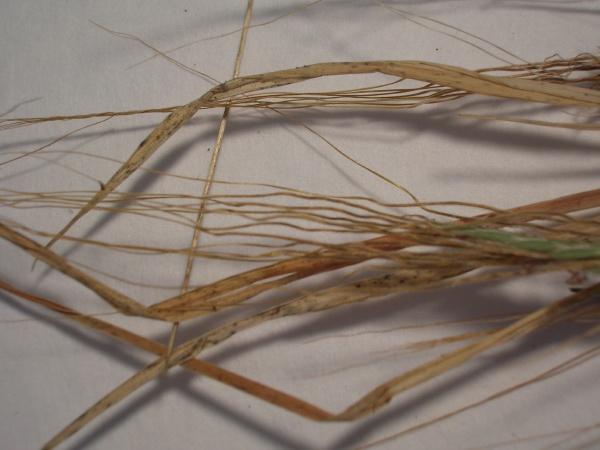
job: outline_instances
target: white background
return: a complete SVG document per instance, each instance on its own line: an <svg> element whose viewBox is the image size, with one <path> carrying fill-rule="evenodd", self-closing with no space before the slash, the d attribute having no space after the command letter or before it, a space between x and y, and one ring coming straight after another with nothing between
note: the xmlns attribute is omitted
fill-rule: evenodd
<svg viewBox="0 0 600 450"><path fill-rule="evenodd" d="M127 69L153 53L136 42L112 36L89 22L136 35L163 50L240 28L245 1L70 1L0 0L0 113L10 111L7 117L84 113L182 104L203 94L211 84L161 59ZM457 103L397 112L326 110L294 114L363 163L407 187L424 200L462 200L509 207L597 187L600 154L595 134L509 124L481 123L456 117L457 110L533 115L565 121L578 120L570 111L472 98ZM354 424L321 424L310 422L224 386L177 369L162 380L149 384L63 445L67 448L177 449L182 448L349 448L389 435L518 382L582 349L584 344L558 351L556 334L550 333L516 347L506 348L398 398L378 414ZM334 412L342 409L377 384L436 355L436 351L379 358L377 351L392 350L402 343L467 331L466 325L360 334L441 320L459 320L528 310L569 293L564 274L505 284L394 298L313 316L281 320L240 334L205 356L213 362L306 399ZM153 359L0 293L0 436L3 449L37 448L100 397ZM251 74L330 60L418 59L476 68L503 64L474 47L408 21L373 2L330 0L250 31L241 74ZM272 115L233 110L217 172L218 179L273 183L330 194L369 195L388 201L406 201L406 196L348 162L303 129ZM590 424L600 413L597 388L598 361L384 445L378 448L469 448ZM600 4L594 1L430 1L396 1L395 6L460 27L531 61L598 51ZM147 305L176 293L186 261L180 256L146 258L60 243L54 249L74 260L139 283L174 287L170 291L133 285L98 276ZM90 313L109 309L86 289L40 266L30 273L31 257L3 241L0 245L0 276L18 287L56 299ZM205 176L220 112L201 112L150 160L147 167L192 176ZM74 150L124 159L159 121L159 115L112 120L59 143L52 150ZM89 215L72 232L95 239L169 246L188 246L190 229L125 217L102 222L103 216ZM24 191L96 190L99 183L60 166L37 159L25 159L0 168L0 188ZM176 59L219 80L230 79L239 38L236 34L201 42L171 54ZM29 151L81 125L67 122L1 132L0 152ZM200 193L201 183L137 173L121 188L125 191ZM1 206L0 215L46 231L57 231L74 212L63 210L17 210ZM101 180L107 180L117 165L83 156L48 153L47 158ZM252 24L268 21L294 10L304 2L256 0ZM193 284L201 284L238 271L245 265L200 261L195 266ZM169 326L144 320L108 317L113 321L165 342ZM215 323L200 321L184 328L181 339L199 334ZM557 436L509 448L539 448L565 437ZM593 432L556 448L566 448L595 440ZM309 87L335 87L347 80L323 80ZM358 86L381 81L381 77L359 79ZM491 52L513 60L487 44L477 42ZM214 192L236 191L217 185ZM353 364L357 368L330 374ZM338 337L314 342L315 337Z"/></svg>

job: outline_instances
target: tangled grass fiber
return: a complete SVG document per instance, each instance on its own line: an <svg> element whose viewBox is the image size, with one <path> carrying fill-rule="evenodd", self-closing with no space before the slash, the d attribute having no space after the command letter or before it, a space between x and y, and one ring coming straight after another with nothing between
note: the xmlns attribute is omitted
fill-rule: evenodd
<svg viewBox="0 0 600 450"><path fill-rule="evenodd" d="M377 385L339 412L332 412L287 393L202 360L201 353L246 330L279 318L318 312L401 293L438 290L551 272L596 273L600 268L600 190L595 189L507 210L460 201L422 202L408 190L354 160L320 134L321 139L340 154L413 197L411 203L387 203L365 196L332 196L272 185L259 186L267 192L218 195L210 193L216 159L212 163L202 195L121 192L117 189L194 116L208 109L224 109L217 145L219 149L229 111L238 107L273 111L285 117L293 109L330 108L410 109L475 96L515 100L519 102L573 107L594 113L600 105L600 59L592 54L474 70L426 61L371 61L329 62L238 77L245 36L249 28L252 6L249 1L234 76L186 104L172 107L63 116L7 118L0 120L1 131L51 122L96 119L100 122L119 116L162 113L167 114L97 192L26 192L4 189L0 192L0 206L7 208L57 208L77 211L59 232L50 232L8 220L0 221L0 236L48 266L92 290L120 314L173 323L171 340L166 346L96 317L83 314L54 300L19 289L6 280L0 280L0 288L28 302L32 302L88 327L156 355L156 359L103 397L48 441L44 448L54 448L121 400L176 366L202 374L303 417L317 421L352 421L375 412L402 393L443 374L491 349L561 322L591 323L585 335L598 333L600 284L594 284L486 332L461 335L426 343L425 347L465 341L470 342ZM117 290L53 250L53 245L61 240L122 252L150 255L180 254L189 258L182 292L150 305ZM194 237L189 249L116 243L77 237L68 233L91 211L168 221L193 231ZM328 287L305 292L260 311L223 324L176 345L175 336L180 323L247 305L260 295L324 273L359 266L353 276ZM276 90L320 77L357 76L376 73L394 77L390 83L354 89L318 92ZM259 266L199 287L189 287L191 262L200 257L218 260L259 262ZM600 127L595 121L582 124L543 121L519 117L472 116L465 117L516 122L532 125L593 131ZM197 246L199 234L237 239L233 250ZM202 217L209 214L232 217L234 225L203 226ZM49 152L48 145L1 162L3 166L25 157L33 158ZM350 236L341 244L323 236ZM447 212L457 206L473 214ZM49 240L43 246L33 236ZM363 270L361 264L376 263Z"/></svg>

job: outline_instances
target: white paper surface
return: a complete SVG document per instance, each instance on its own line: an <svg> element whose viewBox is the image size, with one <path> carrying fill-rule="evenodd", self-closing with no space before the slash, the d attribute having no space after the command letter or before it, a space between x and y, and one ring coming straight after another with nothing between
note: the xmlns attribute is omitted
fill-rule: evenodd
<svg viewBox="0 0 600 450"><path fill-rule="evenodd" d="M67 1L1 0L0 5L0 112L8 117L56 115L180 105L203 94L212 85L160 58L129 68L154 53L138 42L110 35L90 22L137 36L164 50L240 28L246 5L244 1ZM563 121L577 120L569 111L472 97L464 101L406 111L317 110L292 113L356 159L410 189L423 200L460 200L510 207L598 187L600 156L596 134L512 124L484 123L458 118L455 112L489 113L499 111ZM177 370L141 389L67 442L62 448L117 448L140 449L220 448L351 449L478 400L523 380L595 342L559 349L557 337L545 334L520 347L509 346L397 398L379 413L356 423L313 423L215 382ZM212 362L305 399L331 411L339 411L378 384L435 356L436 352L393 353L400 344L467 331L467 325L397 330L408 324L463 320L527 310L568 294L563 274L501 284L392 298L318 315L279 320L240 334L204 356ZM0 435L3 449L36 449L99 398L151 361L152 357L0 293ZM373 2L329 0L250 31L241 74L258 73L318 62L385 59L425 60L474 68L504 64L473 46L406 20ZM370 195L384 201L408 201L405 195L349 162L304 129L273 114L233 110L215 176L223 180L270 183L336 195ZM375 448L464 449L591 424L600 412L597 392L598 360L567 373ZM527 60L599 51L600 5L597 1L451 1L390 1L397 7L447 23L484 38ZM166 291L98 277L147 305L176 294L185 268L184 256L142 257L61 243L54 248L75 261L138 283L174 287ZM115 163L74 154L47 152L45 160L28 158L0 168L0 189L20 191L95 190L117 169ZM0 242L0 276L14 285L92 313L110 310L93 293L40 264L30 273L32 258L6 242ZM148 162L146 167L193 177L205 176L221 111L201 112ZM113 119L58 143L49 150L85 152L124 160L160 119L160 115ZM157 221L122 216L110 221L90 214L72 232L93 239L182 248L190 243L190 230ZM195 43L170 54L174 58L221 81L230 79L240 34ZM33 150L85 123L45 124L1 133L2 162L13 152ZM75 212L60 209L22 210L0 206L0 216L46 231L57 231ZM202 183L137 173L121 187L122 191L201 193ZM308 2L256 0L252 24L260 24L284 15ZM203 284L241 270L237 263L200 260L195 266L193 284ZM169 325L107 315L106 319L166 343ZM354 81L326 79L306 86L333 88L347 83L376 84L386 78L373 76ZM506 448L541 448L568 436L562 435L510 445ZM181 341L209 329L215 323L205 320L183 328ZM587 443L595 448L593 431L555 448ZM507 60L514 58L483 42L460 35ZM216 184L213 193L240 192L240 188ZM227 219L207 217L208 225Z"/></svg>

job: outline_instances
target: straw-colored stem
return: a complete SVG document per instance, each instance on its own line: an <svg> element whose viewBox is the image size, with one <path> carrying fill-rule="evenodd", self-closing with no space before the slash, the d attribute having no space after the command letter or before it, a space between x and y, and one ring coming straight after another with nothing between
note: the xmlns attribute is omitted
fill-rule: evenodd
<svg viewBox="0 0 600 450"><path fill-rule="evenodd" d="M225 302L232 305L232 299L243 301L263 291L251 284L285 275L294 276L294 280L301 279L312 275L345 267L365 261L365 256L359 256L355 259L337 257L326 252L318 252L307 256L295 258L238 274L157 303L149 307L150 311L167 313L172 312L174 320L194 317L204 314L211 309L197 308L207 300L216 299L229 293L233 293L231 297L226 297ZM596 189L518 207L508 210L515 213L534 212L542 212L565 213L588 209L600 206L600 189ZM378 251L389 251L398 250L408 246L413 245L413 241L401 235L387 235L360 242L356 244L348 244ZM491 218L494 214L487 214L478 218ZM175 313L187 309L191 311L183 313Z"/></svg>
<svg viewBox="0 0 600 450"><path fill-rule="evenodd" d="M578 306L600 291L600 283L548 306L541 308L510 325L472 344L433 360L390 380L374 389L331 420L340 421L354 420L371 413L385 405L396 395L443 373L469 360L488 349L534 331L545 325L565 318ZM347 296L343 292L335 296L311 295L269 309L253 316L217 328L203 336L184 343L175 349L170 359L160 358L127 380L96 403L50 440L44 448L48 449L53 448L75 433L103 412L172 366L180 364L207 349L227 339L239 331L275 318L327 309L349 302ZM376 286L387 283L402 282L399 278L384 278L374 282ZM419 278L424 274L413 274Z"/></svg>
<svg viewBox="0 0 600 450"><path fill-rule="evenodd" d="M94 196L48 243L47 247L51 246L63 236L77 221L90 211L134 172L171 136L203 107L227 106L231 100L252 92L296 83L316 78L341 75L379 73L406 79L411 79L487 96L566 106L600 107L600 91L563 84L557 84L544 81L489 75L457 67L427 62L413 61L366 61L364 62L341 62L321 63L295 68L236 78L216 86L197 99L175 110L143 140L131 156Z"/></svg>
<svg viewBox="0 0 600 450"><path fill-rule="evenodd" d="M190 359L181 365L194 372L205 376L261 399L267 402L309 419L319 421L328 419L333 415L312 404L286 393L260 383L243 376L202 360ZM84 315L72 309L43 297L22 291L0 280L0 288L21 298L51 310L85 326L128 343L134 346L159 356L164 355L167 348L163 345L127 330L93 317Z"/></svg>
<svg viewBox="0 0 600 450"><path fill-rule="evenodd" d="M151 317L152 313L148 314L145 307L136 301L106 285L82 271L71 265L66 259L17 232L0 222L0 237L5 239L24 250L36 258L46 263L51 267L57 270L79 282L98 294L102 298L118 310L126 314Z"/></svg>

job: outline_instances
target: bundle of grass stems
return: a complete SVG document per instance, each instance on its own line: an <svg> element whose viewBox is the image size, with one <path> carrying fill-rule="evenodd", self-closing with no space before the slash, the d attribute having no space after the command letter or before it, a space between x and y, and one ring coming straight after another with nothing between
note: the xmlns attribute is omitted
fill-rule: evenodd
<svg viewBox="0 0 600 450"><path fill-rule="evenodd" d="M22 191L3 184L0 199L3 211L56 210L72 214L59 231L1 216L0 238L28 254L36 272L43 265L83 285L110 306L112 316L132 316L166 323L171 331L163 343L143 336L98 315L79 311L62 298L37 293L2 275L0 289L12 298L38 306L126 345L154 354L152 361L99 399L47 440L43 448L55 448L152 380L162 379L179 366L287 411L294 421L351 422L364 418L397 401L396 397L438 378L443 379L476 358L511 344L524 346L529 338L570 323L576 329L560 345L591 341L592 345L543 371L502 390L492 390L483 399L370 444L401 443L401 436L567 371L594 358L600 349L593 339L600 331L600 284L591 282L600 270L600 189L594 188L508 208L466 201L423 201L410 190L361 162L303 120L313 110L386 110L434 108L468 98L507 99L522 105L548 105L586 114L586 122L540 120L523 116L461 114L466 119L512 122L535 130L550 127L557 133L598 132L600 125L593 117L600 106L600 57L590 53L505 64L476 70L425 60L330 61L243 76L238 75L246 37L250 31L253 2L249 2L242 28L233 34L241 38L233 77L187 103L173 107L38 117L2 117L0 127L4 134L71 121L85 124L37 149L2 155L4 171L26 160L48 161L58 142L88 127L132 115L163 114L165 118L148 133L124 162L99 154L84 154L88 160L117 163L119 168L107 179L99 180L99 190ZM441 349L441 353L385 380L371 383L371 389L345 401L347 405L336 411L202 359L204 353L236 336L236 340L255 327L268 328L274 320L299 315L327 315L329 310L359 303L395 302L420 292L448 293L462 287L506 282L551 273L583 283L528 311L478 322L487 326L410 344L404 351ZM390 186L410 201L383 201L370 195L333 195L266 183L226 181L214 173L228 115L237 110L267 112L298 128L378 182ZM169 151L169 139L195 117L202 118L208 109L224 112L207 177L191 177L203 192L133 192L123 188L123 183L140 170L181 180L187 177L148 168L145 163L156 154ZM117 257L134 254L152 261L170 255L187 261L181 293L164 297L159 285L160 300L150 303L113 287L125 281L70 260L57 246L67 243ZM192 244L182 247L132 243L118 237L108 240L77 234L77 228L93 215L100 218L125 217L183 227ZM213 264L252 265L196 287L190 283L194 261L201 259L203 268ZM302 88L305 81L344 75L360 80L362 87L315 91ZM213 325L181 336L180 327L200 320ZM369 85L369 73L390 76L390 82ZM212 193L211 186L226 186L231 193ZM223 217L225 222L206 223L204 217ZM206 235L219 244L200 245ZM153 47L155 55L178 61ZM400 14L406 12L379 4Z"/></svg>

